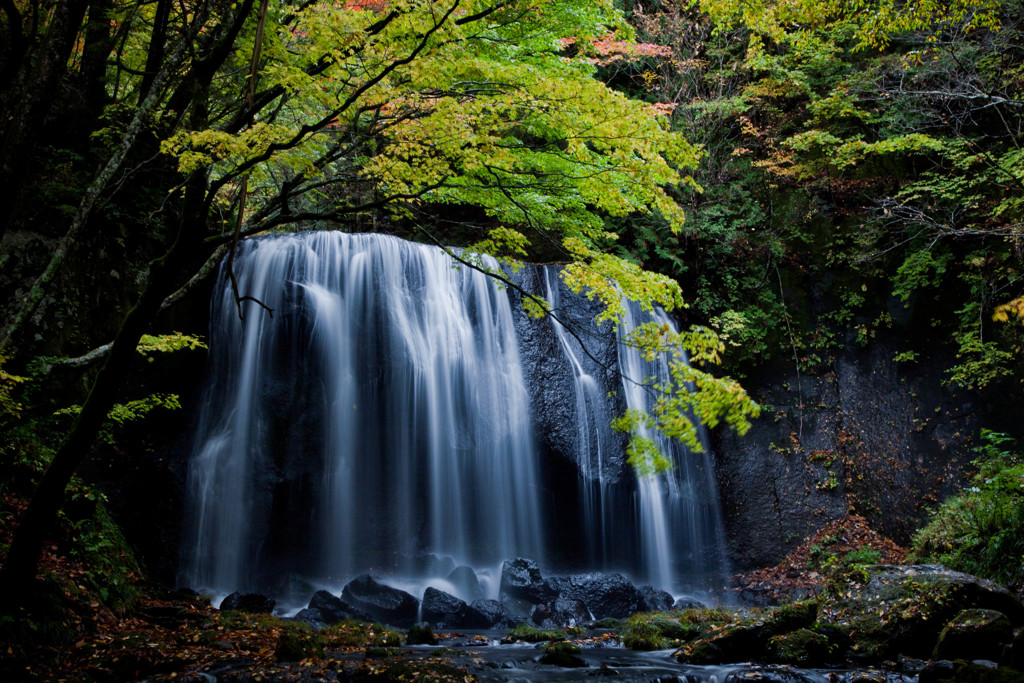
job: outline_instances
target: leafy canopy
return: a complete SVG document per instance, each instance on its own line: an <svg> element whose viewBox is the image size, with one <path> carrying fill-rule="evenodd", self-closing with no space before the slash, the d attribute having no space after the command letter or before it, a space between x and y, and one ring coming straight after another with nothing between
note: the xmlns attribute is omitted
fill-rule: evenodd
<svg viewBox="0 0 1024 683"><path fill-rule="evenodd" d="M614 0L581 3L574 0L266 0L198 0L181 3L115 0L109 4L110 26L100 20L94 32L109 28L114 52L102 78L102 113L89 123L89 147L103 161L64 241L70 243L111 194L117 198L122 172L132 163L132 181L154 180L137 198L139 215L148 215L153 239L171 244L178 228L171 217L179 213L205 228L187 235L190 247L206 253L237 238L275 230L365 227L466 247L465 259L481 267L486 253L511 264L524 258L563 262L562 278L570 288L602 303L601 321L623 320L623 294L648 310L658 305L670 311L684 305L680 285L617 251L616 221L650 220L670 235L679 235L685 219L675 196L680 187L699 189L689 174L701 159L701 150L669 127L663 111L616 91L595 76L603 64L664 52L635 45L633 31ZM667 396L699 390L683 402L667 402L653 423L684 440L694 440L692 419L675 414L679 409L712 423L722 418L742 429L755 407L735 383L680 373L670 385L655 387ZM141 340L142 354L195 345L194 339L179 336ZM64 251L58 250L34 291L60 270ZM81 54L67 61L70 79L86 60ZM127 412L139 415L154 406L139 404ZM31 306L17 317L15 326L31 316ZM10 377L2 395L9 396L15 378ZM679 344L659 336L663 349Z"/></svg>

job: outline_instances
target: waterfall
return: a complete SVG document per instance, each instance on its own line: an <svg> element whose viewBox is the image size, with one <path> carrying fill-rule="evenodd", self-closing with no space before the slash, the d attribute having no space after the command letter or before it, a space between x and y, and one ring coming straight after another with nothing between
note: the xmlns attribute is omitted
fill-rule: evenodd
<svg viewBox="0 0 1024 683"><path fill-rule="evenodd" d="M703 450L695 452L657 432L644 429L643 435L653 440L660 450L667 455L672 466L668 472L637 477L637 494L638 518L646 579L654 585L693 592L705 591L727 574L724 533L710 448L704 427L698 424ZM656 398L638 382L650 382L660 385L668 384L670 379L669 361L665 355L648 362L637 349L619 341L619 359L623 390L628 408L650 412ZM643 323L652 321L678 330L673 320L662 311L645 312L635 303L626 301L626 315L622 329L631 330Z"/></svg>
<svg viewBox="0 0 1024 683"><path fill-rule="evenodd" d="M727 572L723 528L710 448L703 427L698 425L704 452L695 452L655 431L644 429L643 435L653 440L673 465L668 472L624 479L616 470L614 458L620 458L623 441L610 429L610 421L622 407L649 412L656 400L648 385L668 383L669 365L666 356L650 361L623 340L627 331L651 321L677 329L675 322L661 310L646 313L636 304L624 299L626 316L616 333L618 372L615 390L622 393L622 401L616 403L599 377L602 370L584 347L587 340L571 335L555 317L549 320L573 375L577 421L576 458L579 468L581 517L591 566L600 569L626 569L652 585L674 592L702 593L719 584ZM563 298L569 296L554 267L543 269L545 296L553 311L561 311Z"/></svg>
<svg viewBox="0 0 1024 683"><path fill-rule="evenodd" d="M387 237L320 232L244 241L236 263L240 289L275 310L274 319L251 306L244 321L238 320L232 293L226 289L212 304L211 384L188 480L192 517L188 532L188 581L195 586L213 590L266 589L265 577L284 559L285 569L336 581L361 570L408 571L425 551L473 565L495 564L515 553L544 558L536 480L537 464L529 427L528 400L523 382L509 299L485 275L467 268L456 269L442 250ZM293 530L281 531L281 514L297 516ZM283 491L267 491L283 477Z"/></svg>
<svg viewBox="0 0 1024 683"><path fill-rule="evenodd" d="M513 556L531 557L544 566L551 550L549 509L551 497L577 490L587 569L621 570L669 590L696 592L722 573L723 543L710 457L662 442L676 467L668 474L638 478L621 472L622 440L607 424L625 406L643 409L651 398L632 381L668 372L664 361L644 362L637 352L620 343L617 362L623 376L617 394L610 397L605 377L574 336L556 323L530 321L549 330L569 367L576 396L555 397L570 402L576 433L577 487L554 480L540 457L531 426L531 407L516 329L524 321L509 292L478 271L457 265L443 250L386 236L315 232L248 239L241 244L234 264L240 291L273 309L273 317L249 301L240 320L232 291L225 285L211 303L210 357L205 395L188 474L188 515L181 581L214 594L246 589L278 593L290 573L334 587L365 570L395 576L427 576L434 561L490 568ZM543 293L556 309L567 296L555 267L541 268ZM645 319L632 305L627 327Z"/></svg>

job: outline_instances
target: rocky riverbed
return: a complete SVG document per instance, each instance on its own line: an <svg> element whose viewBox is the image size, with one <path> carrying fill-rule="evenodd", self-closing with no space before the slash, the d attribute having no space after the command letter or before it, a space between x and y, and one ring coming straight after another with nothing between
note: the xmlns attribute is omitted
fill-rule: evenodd
<svg viewBox="0 0 1024 683"><path fill-rule="evenodd" d="M339 597L320 590L292 620L285 654L299 660L307 675L316 660L333 663L322 680L340 680L367 675L395 678L405 674L507 681L582 680L601 675L614 680L672 680L695 681L762 680L782 681L1017 680L1024 665L1024 607L1016 595L992 582L930 565L880 565L861 567L836 578L815 598L773 607L707 607L681 601L649 587L636 587L623 576L596 574L544 577L535 563L521 557L504 563L499 600L465 601L432 587L425 590L423 600L364 575L347 584ZM330 648L334 623L340 620L376 619L408 632L389 631L391 642L345 651ZM235 594L222 607L267 611L273 606L258 597ZM290 680L292 668L277 643L278 661L262 674L273 680ZM248 666L211 675L224 680L248 680Z"/></svg>
<svg viewBox="0 0 1024 683"><path fill-rule="evenodd" d="M232 594L215 610L204 597L188 591L162 593L155 588L125 615L98 611L81 620L80 641L62 646L59 658L28 651L0 662L4 680L185 681L195 682L413 680L456 681L560 681L581 680L717 682L734 681L1005 681L1024 680L1024 609L1018 596L997 584L932 565L864 565L835 578L813 598L772 607L706 606L676 602L661 592L631 584L624 576L595 574L545 577L533 562L520 558L505 563L499 600L478 599L468 603L436 588L426 588L421 599L370 576L357 577L338 593L315 591L305 608L289 618L273 614L274 602L262 595Z"/></svg>

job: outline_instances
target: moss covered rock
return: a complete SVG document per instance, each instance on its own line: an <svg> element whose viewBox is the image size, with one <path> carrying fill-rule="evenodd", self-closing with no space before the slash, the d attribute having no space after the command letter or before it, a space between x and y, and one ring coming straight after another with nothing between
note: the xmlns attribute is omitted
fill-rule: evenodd
<svg viewBox="0 0 1024 683"><path fill-rule="evenodd" d="M543 645L543 654L541 658L541 663L563 667L574 668L586 666L586 662L579 656L582 652L582 648L574 643L561 641L563 642L550 642Z"/></svg>
<svg viewBox="0 0 1024 683"><path fill-rule="evenodd" d="M701 634L701 628L694 624L677 619L663 613L639 613L630 617L620 629L620 638L626 647L636 650L652 650L663 649L695 639Z"/></svg>
<svg viewBox="0 0 1024 683"><path fill-rule="evenodd" d="M407 644L412 645L426 644L427 645L435 645L439 642L431 626L428 622L419 622L410 627L407 638Z"/></svg>
<svg viewBox="0 0 1024 683"><path fill-rule="evenodd" d="M1006 615L993 610L970 609L961 612L945 626L940 634L932 655L932 659L984 659L999 661L1004 646L1013 640L1013 627Z"/></svg>
<svg viewBox="0 0 1024 683"><path fill-rule="evenodd" d="M989 609L1001 612L1014 621L1024 618L1024 608L1013 594L994 583L932 565L878 566L865 568L863 576L833 587L823 606L828 620L837 628L846 629L853 641L848 654L855 661L874 662L892 658L899 654L922 658L930 658L943 627L965 609Z"/></svg>
<svg viewBox="0 0 1024 683"><path fill-rule="evenodd" d="M766 645L766 660L771 663L807 666L817 666L822 664L828 659L829 651L829 642L828 637L805 628L801 628L788 633L771 637Z"/></svg>
<svg viewBox="0 0 1024 683"><path fill-rule="evenodd" d="M811 600L804 601L781 606L773 610L765 623L774 634L781 634L800 629L805 629L813 625L817 621L818 607L817 601Z"/></svg>
<svg viewBox="0 0 1024 683"><path fill-rule="evenodd" d="M731 663L763 659L765 645L770 635L768 629L762 624L728 626L708 637L702 638L680 649L676 654L677 660L683 663L702 665Z"/></svg>
<svg viewBox="0 0 1024 683"><path fill-rule="evenodd" d="M316 631L304 623L294 623L283 629L279 636L275 649L275 658L280 662L292 662L314 658L324 658L324 638Z"/></svg>

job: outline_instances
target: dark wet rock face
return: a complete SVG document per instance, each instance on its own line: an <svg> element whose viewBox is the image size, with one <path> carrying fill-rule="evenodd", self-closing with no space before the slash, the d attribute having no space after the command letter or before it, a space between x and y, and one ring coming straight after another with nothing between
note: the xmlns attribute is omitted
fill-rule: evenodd
<svg viewBox="0 0 1024 683"><path fill-rule="evenodd" d="M486 628L503 627L511 627L523 622L524 620L515 616L506 605L499 601L490 599L483 599L474 601L469 605L475 612L482 616L486 623Z"/></svg>
<svg viewBox="0 0 1024 683"><path fill-rule="evenodd" d="M272 613L276 601L261 594L236 592L226 596L219 607L223 611L237 611L256 614L268 614Z"/></svg>
<svg viewBox="0 0 1024 683"><path fill-rule="evenodd" d="M416 622L419 604L415 597L406 592L391 587L378 582L368 575L361 575L345 586L342 593L342 599L356 608L367 612L376 620L402 628L407 628Z"/></svg>
<svg viewBox="0 0 1024 683"><path fill-rule="evenodd" d="M623 575L618 573L577 574L544 578L536 562L521 557L504 563L501 582L501 592L505 606L512 612L526 616L537 625L548 623L562 626L609 618L623 619L637 612L667 610L673 607L673 598L669 593L649 586L638 588Z"/></svg>
<svg viewBox="0 0 1024 683"><path fill-rule="evenodd" d="M674 602L673 596L666 591L654 588L648 585L640 587L639 589L643 602L643 611L667 611L673 609Z"/></svg>
<svg viewBox="0 0 1024 683"><path fill-rule="evenodd" d="M439 629L470 629L487 628L493 625L488 616L481 613L457 597L432 587L428 587L424 594L422 606L422 618Z"/></svg>
<svg viewBox="0 0 1024 683"><path fill-rule="evenodd" d="M622 619L640 611L645 611L647 607L644 594L623 575L616 574L584 574L549 578L546 583L550 590L554 593L578 600L587 605L594 619L615 618Z"/></svg>
<svg viewBox="0 0 1024 683"><path fill-rule="evenodd" d="M541 629L548 629L574 627L590 621L590 614L586 605L581 601L564 596L560 596L547 604L542 604L535 607L531 615L531 622Z"/></svg>
<svg viewBox="0 0 1024 683"><path fill-rule="evenodd" d="M331 624L347 619L353 619L372 622L373 618L368 612L354 607L343 600L326 591L321 590L314 593L306 609L311 611L303 616L304 610L295 617L307 622L313 620Z"/></svg>
<svg viewBox="0 0 1024 683"><path fill-rule="evenodd" d="M533 560L522 558L504 561L501 578L500 591L503 596L526 601L532 604L539 604L552 597L556 594L546 584L541 574L538 564Z"/></svg>
<svg viewBox="0 0 1024 683"><path fill-rule="evenodd" d="M894 363L893 358L901 349L901 339L881 335L866 348L850 342L832 360L811 372L795 373L792 361L777 361L752 369L743 385L762 405L770 406L742 437L727 429L714 430L712 436L731 566L741 572L777 564L804 539L828 523L847 515L851 501L857 513L867 517L873 528L905 546L936 498L942 500L960 489L974 453L970 438L982 426L1013 432L1017 416L1008 413L1002 396L951 392L941 384L955 357L936 348L917 364Z"/></svg>

